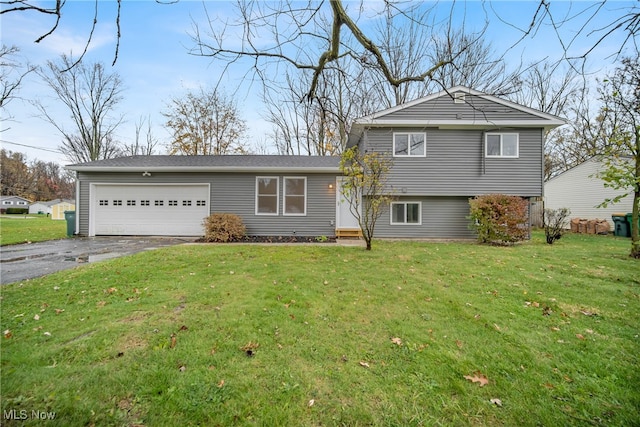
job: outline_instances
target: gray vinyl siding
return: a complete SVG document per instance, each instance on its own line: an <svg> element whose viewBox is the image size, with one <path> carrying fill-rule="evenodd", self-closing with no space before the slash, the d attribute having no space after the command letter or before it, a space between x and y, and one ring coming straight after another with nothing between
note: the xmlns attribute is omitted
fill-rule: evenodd
<svg viewBox="0 0 640 427"><path fill-rule="evenodd" d="M490 132L506 132L519 134L519 158L485 158L484 153L484 130L457 130L426 128L371 128L365 133L363 147L368 150L392 154L393 147L393 132L427 132L426 157L394 157L388 183L392 186L396 195L409 196L472 196L490 193L499 193L529 197L542 195L543 179L542 129L537 128L509 129L491 129Z"/></svg>
<svg viewBox="0 0 640 427"><path fill-rule="evenodd" d="M538 116L473 95L467 94L465 99L465 103L456 103L447 95L430 101L426 101L382 116L385 120L397 119L404 120L473 120L490 121L513 120L525 121L530 120L541 120Z"/></svg>
<svg viewBox="0 0 640 427"><path fill-rule="evenodd" d="M421 202L421 225L391 225L390 211L386 208L376 224L374 235L380 238L415 238L472 239L476 238L475 233L468 228L469 204L468 197L400 197L397 201L406 202Z"/></svg>
<svg viewBox="0 0 640 427"><path fill-rule="evenodd" d="M149 177L143 177L138 173L94 173L80 172L78 178L80 182L79 191L80 206L77 208L80 221L79 230L80 235L87 235L89 230L89 203L91 183L122 183L145 184L158 183L209 183L211 191L210 198L210 212L233 213L239 215L247 228L247 235L266 236L335 236L336 197L335 192L336 174L307 174L307 216L286 216L282 214L283 192L283 176L306 176L299 174L265 173L256 174L246 173L154 173ZM280 197L278 216L255 215L255 188L256 176L278 176L280 181L279 189ZM333 184L333 188L329 189L329 184Z"/></svg>

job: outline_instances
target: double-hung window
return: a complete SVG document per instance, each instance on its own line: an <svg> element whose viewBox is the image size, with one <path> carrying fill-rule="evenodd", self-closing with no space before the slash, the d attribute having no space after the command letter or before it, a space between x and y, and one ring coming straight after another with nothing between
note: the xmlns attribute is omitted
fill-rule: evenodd
<svg viewBox="0 0 640 427"><path fill-rule="evenodd" d="M517 133L487 133L485 136L485 156L491 158L515 158L519 157L519 139Z"/></svg>
<svg viewBox="0 0 640 427"><path fill-rule="evenodd" d="M407 132L405 133L393 133L393 149L394 157L426 157L426 133L420 132Z"/></svg>
<svg viewBox="0 0 640 427"><path fill-rule="evenodd" d="M306 177L284 177L284 198L283 215L299 215L301 216L306 215Z"/></svg>
<svg viewBox="0 0 640 427"><path fill-rule="evenodd" d="M391 202L391 225L421 225L421 202Z"/></svg>
<svg viewBox="0 0 640 427"><path fill-rule="evenodd" d="M256 177L256 204L255 211L256 215L278 215L279 195L279 177Z"/></svg>

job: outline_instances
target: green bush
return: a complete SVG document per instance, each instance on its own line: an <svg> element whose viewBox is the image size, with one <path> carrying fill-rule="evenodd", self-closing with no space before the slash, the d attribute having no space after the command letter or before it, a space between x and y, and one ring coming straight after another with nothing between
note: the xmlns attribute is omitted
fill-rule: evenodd
<svg viewBox="0 0 640 427"><path fill-rule="evenodd" d="M520 197L501 194L490 194L478 196L469 200L470 206L470 216L471 222L470 227L476 231L479 243L510 244L527 239L529 235L528 218L528 204L526 200Z"/></svg>
<svg viewBox="0 0 640 427"><path fill-rule="evenodd" d="M7 208L6 210L6 214L28 214L28 208Z"/></svg>
<svg viewBox="0 0 640 427"><path fill-rule="evenodd" d="M208 242L231 242L241 240L245 235L246 229L241 218L237 215L228 213L215 213L207 217L204 222L205 234L204 240Z"/></svg>

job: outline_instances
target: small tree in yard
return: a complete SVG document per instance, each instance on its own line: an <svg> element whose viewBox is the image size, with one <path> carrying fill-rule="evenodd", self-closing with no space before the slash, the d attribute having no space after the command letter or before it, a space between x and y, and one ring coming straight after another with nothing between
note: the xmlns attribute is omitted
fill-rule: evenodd
<svg viewBox="0 0 640 427"><path fill-rule="evenodd" d="M376 222L381 215L384 207L389 205L394 197L387 187L387 176L392 166L392 161L388 155L376 152L361 152L357 146L345 150L341 158L340 167L344 177L341 187L342 194L349 203L350 211L357 219L366 244L366 250L371 250Z"/></svg>
<svg viewBox="0 0 640 427"><path fill-rule="evenodd" d="M527 201L521 197L498 194L490 194L478 196L470 200L470 216L471 222L470 227L476 231L478 235L478 239L479 243L509 244L524 240L528 237L529 230L527 224L527 218L528 210Z"/></svg>
<svg viewBox="0 0 640 427"><path fill-rule="evenodd" d="M603 180L606 187L626 191L621 195L604 201L600 206L606 206L630 195L633 199L632 206L631 248L630 256L640 260L640 231L638 225L640 221L640 55L622 59L622 66L618 67L610 78L604 82L600 92L604 105L601 109L602 115L612 130L608 138L608 143L603 151L604 170L597 175Z"/></svg>
<svg viewBox="0 0 640 427"><path fill-rule="evenodd" d="M562 208L557 210L549 209L544 209L543 218L546 240L547 244L553 244L555 241L560 239L564 233L567 222L570 215L570 210L567 208Z"/></svg>

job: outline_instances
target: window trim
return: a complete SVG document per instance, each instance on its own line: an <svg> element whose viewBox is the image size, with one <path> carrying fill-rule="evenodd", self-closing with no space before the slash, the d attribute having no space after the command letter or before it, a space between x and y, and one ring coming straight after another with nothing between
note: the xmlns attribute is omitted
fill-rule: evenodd
<svg viewBox="0 0 640 427"><path fill-rule="evenodd" d="M427 132L393 132L393 157L408 158L423 157L427 156ZM424 140L423 149L423 154L412 154L409 146L407 150L407 154L396 154L396 136L401 135L407 135L409 141L411 136L417 134L422 135Z"/></svg>
<svg viewBox="0 0 640 427"><path fill-rule="evenodd" d="M390 225L409 226L422 226L422 202L414 200L408 200L406 201L399 201L391 202L389 206L390 216ZM418 222L412 223L406 222L406 213L407 211L406 206L411 204L418 204ZM401 205L399 204L405 205L405 222L394 222L393 207L395 205Z"/></svg>
<svg viewBox="0 0 640 427"><path fill-rule="evenodd" d="M255 215L266 216L279 216L280 196L280 176L256 176L255 183ZM260 197L259 188L259 183L260 179L276 179L276 213L271 213L259 212L259 195Z"/></svg>
<svg viewBox="0 0 640 427"><path fill-rule="evenodd" d="M486 132L484 140L484 148L485 158L504 159L510 159L519 158L519 132ZM504 147L503 143L504 135L515 135L516 141L516 155L506 155L502 154L504 151ZM488 154L488 136L496 136L496 135L500 137L500 155L492 155Z"/></svg>
<svg viewBox="0 0 640 427"><path fill-rule="evenodd" d="M283 216L307 216L307 176L284 176L283 179ZM304 198L304 213L287 213L287 203L286 182L288 179L302 179L304 182L304 192L303 196Z"/></svg>

